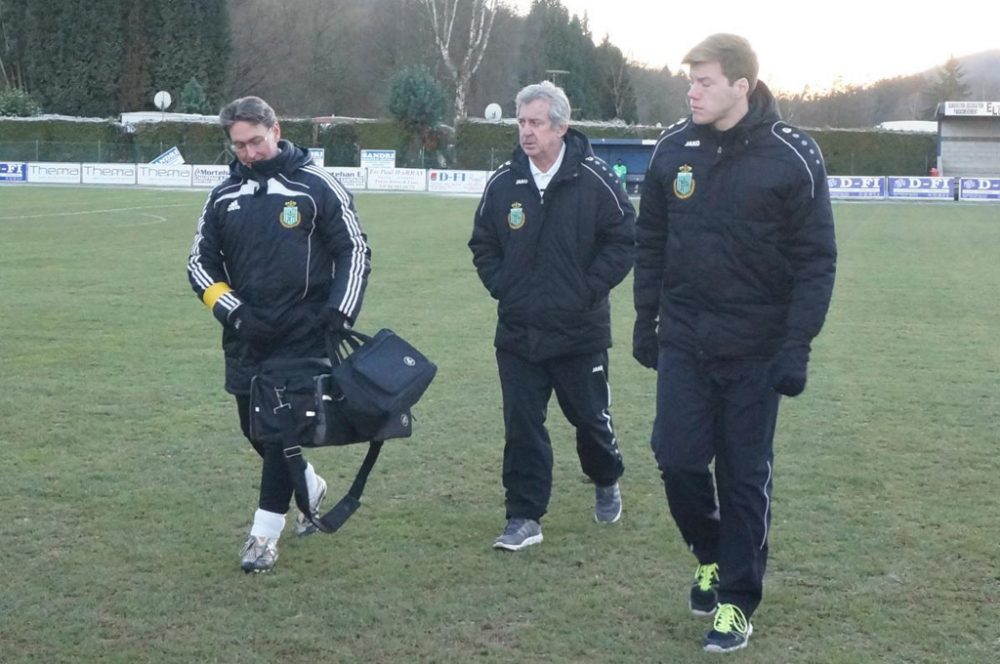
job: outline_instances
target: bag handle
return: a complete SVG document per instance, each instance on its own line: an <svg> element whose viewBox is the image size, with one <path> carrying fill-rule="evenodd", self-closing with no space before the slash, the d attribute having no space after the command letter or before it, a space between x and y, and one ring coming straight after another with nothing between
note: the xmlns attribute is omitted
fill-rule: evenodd
<svg viewBox="0 0 1000 664"><path fill-rule="evenodd" d="M352 329L345 328L339 332L333 333L327 333L325 340L328 356L332 364L336 365L342 362L350 354L360 349L362 345L371 341L374 338Z"/></svg>

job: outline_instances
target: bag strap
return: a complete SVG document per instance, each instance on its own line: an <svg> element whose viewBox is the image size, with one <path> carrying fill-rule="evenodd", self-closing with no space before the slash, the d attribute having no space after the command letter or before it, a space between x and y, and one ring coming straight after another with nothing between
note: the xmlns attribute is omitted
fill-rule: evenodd
<svg viewBox="0 0 1000 664"><path fill-rule="evenodd" d="M368 478L380 454L384 441L371 441L366 455L347 494L332 508L321 516L313 512L309 501L308 484L305 475L307 464L300 445L294 441L295 435L294 415L290 403L281 403L275 410L282 427L283 451L287 467L293 486L293 493L296 505L315 527L325 533L335 533L361 505L360 500ZM338 364L351 353L373 338L353 330L346 329L339 334L327 334L325 339L329 359L333 365Z"/></svg>
<svg viewBox="0 0 1000 664"><path fill-rule="evenodd" d="M368 477L380 453L384 441L371 441L365 458L348 492L338 503L319 518L310 517L311 521L323 532L332 533L337 531L361 505L360 499Z"/></svg>
<svg viewBox="0 0 1000 664"><path fill-rule="evenodd" d="M353 329L346 328L337 333L327 333L325 340L328 356L334 365L341 363L347 356L361 348L364 344L369 342L374 338Z"/></svg>

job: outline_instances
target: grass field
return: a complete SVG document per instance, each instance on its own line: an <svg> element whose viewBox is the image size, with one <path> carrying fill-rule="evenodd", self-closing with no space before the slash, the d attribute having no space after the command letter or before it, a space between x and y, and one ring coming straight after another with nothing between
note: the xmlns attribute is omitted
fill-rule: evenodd
<svg viewBox="0 0 1000 664"><path fill-rule="evenodd" d="M578 468L571 433L554 403L550 411L556 458L554 490L542 545L512 555L489 548L503 524L501 409L492 346L495 309L475 275L466 245L475 199L363 194L357 202L373 248L373 272L359 329L394 328L439 364L439 376L416 409L415 437L389 443L369 482L364 506L339 534L281 541L281 559L271 575L243 576L237 557L255 507L259 461L238 433L234 403L223 391L218 325L189 289L184 267L204 193L7 186L0 188L0 453L4 582L0 600L0 662L708 662L698 643L709 624L688 614L685 595L695 565L670 520L648 443L655 377L630 359L631 281L614 291L611 366L614 412L626 461L623 522L600 528L591 519L593 494ZM983 204L838 204L839 273L828 325L816 342L807 393L783 403L777 439L771 562L750 648L732 658L756 663L990 662L1000 648L1000 560L998 512L1000 489L1000 209ZM310 457L338 497L347 489L365 446L311 451Z"/></svg>

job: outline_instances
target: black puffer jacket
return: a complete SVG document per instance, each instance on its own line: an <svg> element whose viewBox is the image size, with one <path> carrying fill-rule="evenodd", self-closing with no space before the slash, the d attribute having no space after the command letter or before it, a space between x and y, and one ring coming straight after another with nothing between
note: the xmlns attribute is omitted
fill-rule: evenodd
<svg viewBox="0 0 1000 664"><path fill-rule="evenodd" d="M562 165L549 184L542 200L531 173L528 158L520 148L515 149L512 161L499 168L489 180L476 214L474 229L469 244L480 279L499 304L495 347L515 353L533 362L560 356L588 353L606 349L611 345L609 291L630 272L634 255L634 209L609 167L594 155L586 136L570 128L565 137L566 150Z"/></svg>
<svg viewBox="0 0 1000 664"><path fill-rule="evenodd" d="M824 164L819 148L806 133L780 121L773 97L762 82L757 85L747 114L734 128L721 133L710 126L693 124L689 118L666 129L656 145L644 182L638 221L634 297L638 318L657 319L659 341L705 355L724 358L773 357L785 343L809 343L822 327L831 297L836 263L834 228Z"/></svg>

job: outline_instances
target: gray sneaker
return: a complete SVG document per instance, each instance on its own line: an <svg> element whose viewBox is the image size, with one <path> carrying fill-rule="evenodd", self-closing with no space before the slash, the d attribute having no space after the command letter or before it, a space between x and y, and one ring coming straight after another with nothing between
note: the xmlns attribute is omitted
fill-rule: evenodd
<svg viewBox="0 0 1000 664"><path fill-rule="evenodd" d="M294 525L294 533L298 536L307 536L317 531L316 526L299 510ZM316 477L319 483L319 491L314 500L310 500L310 506L314 514L319 513L319 507L324 499L327 492L327 485L324 479L317 474Z"/></svg>
<svg viewBox="0 0 1000 664"><path fill-rule="evenodd" d="M509 518L504 531L494 542L493 548L517 551L529 546L542 542L543 536L539 522L528 518Z"/></svg>
<svg viewBox="0 0 1000 664"><path fill-rule="evenodd" d="M596 522L601 523L615 523L620 519L622 512L622 502L619 483L617 482L612 485L607 487L597 487L595 490L595 504L594 517Z"/></svg>
<svg viewBox="0 0 1000 664"><path fill-rule="evenodd" d="M250 535L240 553L241 557L241 568L245 573L256 572L266 572L272 569L278 557L277 540L259 536Z"/></svg>

